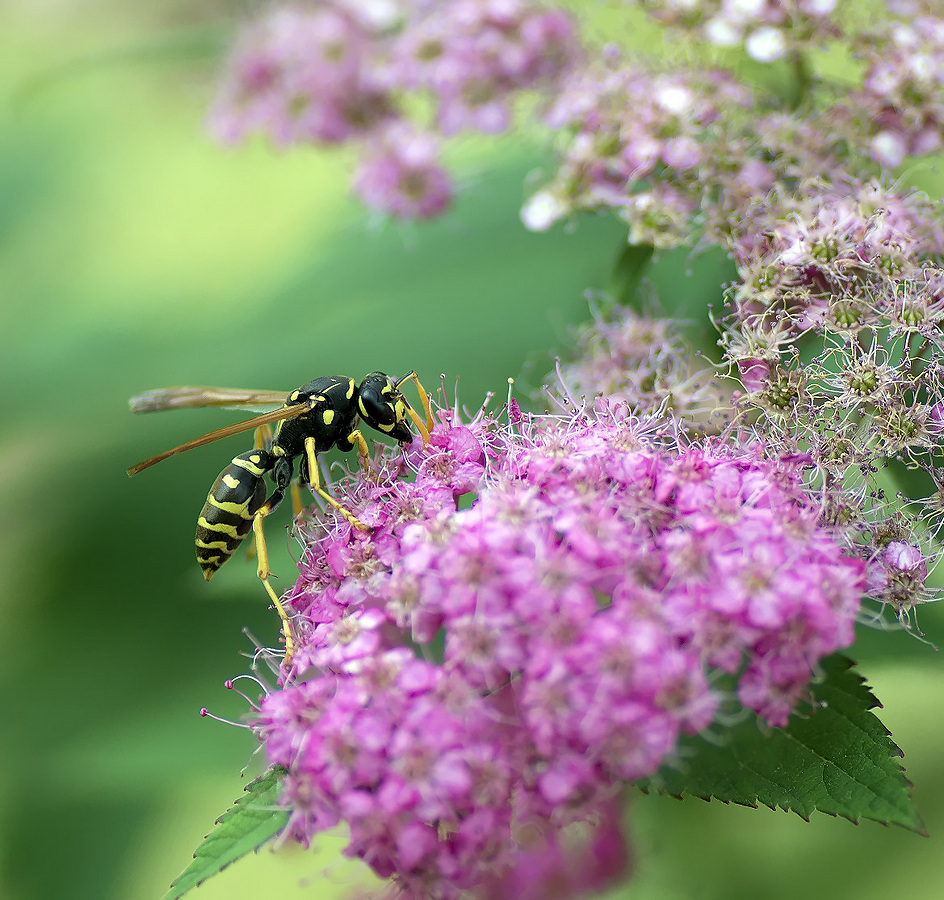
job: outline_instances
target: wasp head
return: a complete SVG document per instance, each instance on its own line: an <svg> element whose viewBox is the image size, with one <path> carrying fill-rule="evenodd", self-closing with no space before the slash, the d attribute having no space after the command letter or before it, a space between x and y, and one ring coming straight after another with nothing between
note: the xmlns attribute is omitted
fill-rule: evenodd
<svg viewBox="0 0 944 900"><path fill-rule="evenodd" d="M365 423L382 433L389 435L401 443L412 441L413 435L407 424L409 405L399 388L399 383L383 373L377 372L365 376L358 389L358 412Z"/></svg>

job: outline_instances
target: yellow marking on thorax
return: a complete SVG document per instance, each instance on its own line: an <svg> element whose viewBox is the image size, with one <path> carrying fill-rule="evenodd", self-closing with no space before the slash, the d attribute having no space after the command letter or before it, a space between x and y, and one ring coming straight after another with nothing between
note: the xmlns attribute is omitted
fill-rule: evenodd
<svg viewBox="0 0 944 900"><path fill-rule="evenodd" d="M327 409L321 412L321 416L322 420L325 425L330 425L333 421L335 417L335 411L331 409Z"/></svg>

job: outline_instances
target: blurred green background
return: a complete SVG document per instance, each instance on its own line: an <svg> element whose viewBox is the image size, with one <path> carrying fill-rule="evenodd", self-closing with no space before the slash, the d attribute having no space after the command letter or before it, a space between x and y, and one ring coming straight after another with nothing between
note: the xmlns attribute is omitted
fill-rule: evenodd
<svg viewBox="0 0 944 900"><path fill-rule="evenodd" d="M455 211L434 226L377 226L346 195L346 157L303 150L275 151L257 142L228 151L209 141L202 128L220 48L240 3L165 1L136 5L100 0L6 0L0 6L0 403L0 469L4 485L0 618L3 738L0 748L0 900L158 898L251 774L240 777L256 744L246 731L198 717L201 705L236 719L246 707L221 684L246 669L244 625L272 645L279 630L250 563L238 557L207 585L191 550L194 518L215 475L244 444L239 438L173 459L131 481L123 473L129 464L231 420L226 412L196 411L132 418L126 398L147 388L184 383L289 389L320 375L418 371L429 387L444 373L466 405L476 408L487 389L504 394L508 375L537 388L556 350L566 350L569 327L587 316L584 288L605 286L623 229L606 219L584 220L571 234L527 235L517 221L524 180L543 160L528 143L459 141L451 151L465 191ZM939 897L944 878L939 859L944 823L944 666L933 650L904 635L868 635L853 652L887 708L881 716L901 746L931 838L817 816L811 824L781 813L641 796L633 801L638 878L624 895L643 898L786 898L803 894L884 898L906 885L910 898ZM196 900L345 895L362 873L338 857L338 837L320 841L317 854L288 849L243 860L193 893ZM667 306L696 319L718 284L718 268L693 274L680 258L662 295ZM292 569L283 515L269 526L274 568L287 588ZM943 616L933 609L921 621L931 640L944 641Z"/></svg>

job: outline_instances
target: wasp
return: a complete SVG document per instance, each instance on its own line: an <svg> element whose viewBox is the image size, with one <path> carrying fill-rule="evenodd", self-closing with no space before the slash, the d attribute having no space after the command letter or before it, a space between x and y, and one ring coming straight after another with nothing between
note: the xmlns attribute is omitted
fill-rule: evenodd
<svg viewBox="0 0 944 900"><path fill-rule="evenodd" d="M397 380L377 371L366 376L359 384L349 377L329 376L313 380L286 395L282 392L187 386L157 389L134 397L128 402L133 413L197 407L218 407L267 412L208 433L142 461L126 470L130 477L169 457L237 434L256 430L255 447L234 457L218 476L198 517L195 540L197 561L208 581L253 531L259 575L282 621L287 660L292 657L293 643L290 621L268 579L270 573L262 521L280 505L295 476L295 463L299 461L299 479L360 531L369 529L321 486L317 456L335 447L347 453L356 447L365 470L369 472L369 449L358 426L360 422L404 445L414 438L407 422L411 420L427 445L433 422L427 395L414 371ZM416 385L426 417L425 423L404 397L401 387L411 379ZM275 486L270 493L266 487L266 476Z"/></svg>

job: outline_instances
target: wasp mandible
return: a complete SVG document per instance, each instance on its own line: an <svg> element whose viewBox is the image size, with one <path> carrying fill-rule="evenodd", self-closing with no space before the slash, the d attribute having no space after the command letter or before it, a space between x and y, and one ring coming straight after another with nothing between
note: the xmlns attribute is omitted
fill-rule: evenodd
<svg viewBox="0 0 944 900"><path fill-rule="evenodd" d="M361 422L403 444L414 438L406 420L411 420L427 445L433 422L428 398L414 371L396 381L383 373L373 372L358 384L349 377L329 376L316 379L289 393L207 387L173 387L149 391L128 401L133 413L195 407L217 407L256 410L273 406L277 408L241 422L220 428L138 463L127 470L129 477L172 456L246 431L256 430L255 448L235 456L213 484L196 523L196 557L208 581L253 530L258 564L257 571L282 621L287 660L292 656L293 642L288 617L268 579L270 572L262 521L279 506L294 477L295 460L299 460L299 478L360 531L368 528L321 486L317 455L336 447L345 453L357 447L365 471L369 471L369 449L357 423ZM401 387L411 379L416 385L427 421L422 420L403 395ZM275 486L268 496L264 477L268 476Z"/></svg>

